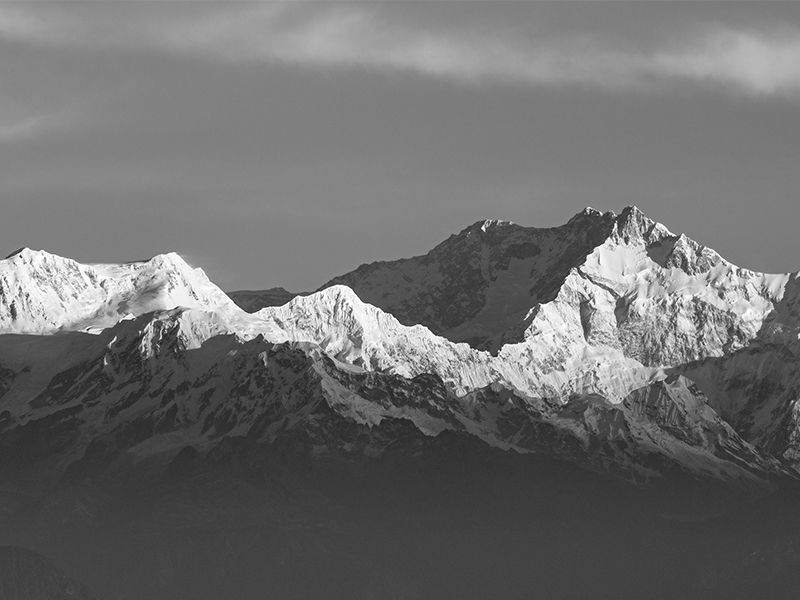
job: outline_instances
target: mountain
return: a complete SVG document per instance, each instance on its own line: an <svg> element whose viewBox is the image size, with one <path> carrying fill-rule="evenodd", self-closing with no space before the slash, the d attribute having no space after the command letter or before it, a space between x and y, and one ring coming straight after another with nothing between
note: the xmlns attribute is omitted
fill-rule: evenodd
<svg viewBox="0 0 800 600"><path fill-rule="evenodd" d="M658 373L682 373L698 384L710 403L745 439L789 460L796 455L797 433L790 397L796 388L798 305L798 274L762 274L735 266L710 249L651 220L633 206L618 215L586 209L564 226L550 229L525 228L505 222L489 221L477 223L445 241L423 257L364 265L330 283L347 283L360 298L394 314L402 323L421 323L454 341L468 341L473 347L488 349L507 365L524 364L523 374L538 367L536 382L553 385L553 396L595 391L617 400ZM510 385L530 393L517 379ZM590 382L593 389L579 389L579 382Z"/></svg>
<svg viewBox="0 0 800 600"><path fill-rule="evenodd" d="M331 280L320 289L335 285L346 285L355 291L362 300L393 314L405 325L423 324L433 332L454 341L466 341L477 347L498 349L504 340L503 335L520 323L536 303L546 303L554 299L570 270L580 264L592 250L611 234L616 219L612 213L603 214L587 208L564 226L546 229L522 227L507 221L488 220L476 223L444 241L424 256L362 265L354 271ZM506 341L520 341L512 336Z"/></svg>
<svg viewBox="0 0 800 600"><path fill-rule="evenodd" d="M703 520L799 483L800 427L794 408L799 382L800 287L797 274L769 275L743 269L630 207L618 215L587 209L561 227L540 230L498 221L482 221L449 238L422 257L364 265L307 295L292 295L281 288L227 295L174 253L125 264L83 264L42 251L22 250L0 262L0 505L6 541L55 556L109 597L211 597L228 594L234 577L240 597L263 597L263 589L288 598L306 571L341 586L331 597L442 597L423 592L424 581L443 581L444 572L419 577L393 567L392 550L362 528L382 527L403 539L407 519L452 540L440 527L450 518L480 523L473 541L488 544L496 511L540 529L557 545L558 531L524 516L531 508L476 491L464 495L490 508L478 512L451 495L454 489L483 488L488 480L506 493L535 498L536 510L574 520L572 495L598 500L595 509L581 504L574 511L605 511L624 522L633 511ZM643 523L635 549L664 532ZM569 490L539 497L542 480L556 487L570 480ZM404 547L414 553L434 542L421 533ZM459 509L446 519L418 515L440 514L443 500ZM388 490L357 496L361 480ZM130 542L135 559L120 548L105 556L97 550ZM258 548L267 568L249 562L247 548ZM623 543L625 526L597 535L597 545L607 534ZM435 502L417 487L424 472ZM638 594L653 592L644 577ZM390 516L373 503L393 505ZM515 481L498 476L510 469Z"/></svg>
<svg viewBox="0 0 800 600"><path fill-rule="evenodd" d="M755 480L769 487L774 478L793 477L792 461L798 438L790 400L796 377L792 369L797 329L796 276L760 274L733 266L713 251L668 230L631 206L619 215L587 209L559 228L535 229L492 220L477 224L446 240L426 256L360 268L336 280L351 283L325 286L320 291L248 314L203 275L174 254L122 265L86 265L26 248L0 263L3 291L0 319L9 335L0 341L6 456L13 457L17 438L68 419L72 433L55 447L78 458L96 440L140 423L147 452L176 451L188 443L203 445L225 435L246 435L256 423L267 428L294 421L323 401L335 412L369 428L389 419L409 419L423 435L463 430L491 445L520 452L544 451L595 469L612 469L633 481L663 477L661 460L693 475L748 486ZM758 407L734 393L749 386L777 387ZM472 345L438 336L429 326L450 332L483 331ZM773 365L775 353L783 353L787 367L764 374L765 351ZM571 439L576 449L560 454L561 438ZM372 297L388 310L363 301ZM287 352L294 358L271 361Z"/></svg>
<svg viewBox="0 0 800 600"><path fill-rule="evenodd" d="M178 307L123 321L97 335L74 332L26 339L25 356L15 338L0 349L0 359L11 380L3 397L0 473L11 475L39 466L53 480L78 477L85 468L109 469L117 459L170 461L186 445L208 449L225 437L251 436L268 446L280 428L296 426L309 419L326 429L325 419L316 423L320 409L370 430L397 419L409 420L423 436L452 431L468 433L492 446L524 452L541 451L594 469L609 470L637 482L665 476L663 470L678 470L741 487L770 486L772 477L789 477L786 467L743 440L708 406L703 394L680 374L627 385L633 389L614 403L598 393L599 385L583 385L583 392L564 397L532 395L543 386L530 384L527 394L511 386L523 367L437 337L421 326L406 328L389 315L359 301L349 288L335 287L256 316L249 336L215 313ZM335 435L332 448L320 452L339 451Z"/></svg>
<svg viewBox="0 0 800 600"><path fill-rule="evenodd" d="M177 254L158 255L148 261L119 264L83 264L45 252L23 248L0 262L0 332L30 334L74 330L102 329L124 319L161 309L183 306L228 312L236 308L231 300L205 276L201 269L193 269Z"/></svg>
<svg viewBox="0 0 800 600"><path fill-rule="evenodd" d="M652 363L673 362L721 351L725 342L739 347L752 338L786 286L788 275L763 275L734 267L715 252L681 235L676 235L631 206L618 215L587 209L562 226L545 229L519 226L509 222L487 221L474 224L422 256L390 262L371 263L330 281L325 287L340 284L349 286L361 299L395 315L403 324L422 324L438 335L497 352L504 344L522 342L544 329L562 326L591 341L620 346ZM733 336L715 339L724 324L713 322L714 331L705 331L690 305L698 305L737 330ZM691 330L671 327L645 332L638 330L657 321L685 325ZM667 321L647 314L658 303L666 303ZM556 313L571 311L577 301L579 314L564 324L553 320L567 317ZM664 333L681 338L661 340ZM670 352L680 352L680 357L663 356Z"/></svg>

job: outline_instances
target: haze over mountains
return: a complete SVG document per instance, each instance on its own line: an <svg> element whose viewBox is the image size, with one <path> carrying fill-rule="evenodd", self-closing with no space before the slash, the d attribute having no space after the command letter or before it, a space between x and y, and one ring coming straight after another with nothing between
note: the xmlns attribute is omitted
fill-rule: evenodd
<svg viewBox="0 0 800 600"><path fill-rule="evenodd" d="M587 488L614 514L630 501L626 481L670 490L676 506L661 498L650 509L695 520L724 512L736 503L796 487L800 457L800 425L797 414L800 295L797 274L762 274L735 266L711 250L628 207L619 215L586 209L559 228L537 229L500 221L481 221L455 234L421 257L368 264L330 281L314 293L295 297L281 288L226 294L176 254L159 255L146 262L86 265L42 251L23 249L0 262L0 471L5 511L17 520L15 539L65 558L72 543L89 547L135 537L139 548L159 547L168 558L132 568L129 588L117 586L74 558L83 579L119 597L199 597L239 581L242 597L280 588L284 597L305 597L286 559L330 582L333 571L358 572L369 581L356 590L342 588L341 597L441 597L442 573L417 579L381 565L364 566L366 534L348 533L341 506L361 507L347 519L358 521L389 503L398 511L383 526L397 534L400 514L436 530L449 518L431 520L420 480L444 494L440 469L463 483L491 479L498 490L520 495L514 518L544 482L558 489L565 471L570 493ZM216 576L205 572L202 561L219 559L219 539L210 542L202 560L184 548L171 555L164 530L190 537L213 531L238 549ZM405 500L398 507L375 489L354 499L342 484L359 474ZM255 544L264 560L248 571L241 546ZM79 531L69 543L47 528L58 521ZM498 495L463 494L498 509ZM514 472L513 480L497 479L490 464ZM267 538L245 541L249 522ZM318 531L300 542L287 531ZM213 482L232 478L237 483L224 491ZM638 592L652 591L643 570ZM512 534L521 556L532 550ZM421 533L406 549L431 542ZM131 533L135 522L153 538ZM472 510L456 501L453 515ZM475 514L482 530L490 517Z"/></svg>

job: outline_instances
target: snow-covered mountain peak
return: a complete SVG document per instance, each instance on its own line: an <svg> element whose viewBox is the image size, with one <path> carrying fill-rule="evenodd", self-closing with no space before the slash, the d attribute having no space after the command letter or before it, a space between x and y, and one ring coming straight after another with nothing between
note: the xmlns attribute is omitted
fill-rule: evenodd
<svg viewBox="0 0 800 600"><path fill-rule="evenodd" d="M663 225L647 217L638 207L632 205L624 208L620 214L615 216L615 222L610 237L628 243L634 243L641 240L646 244L655 243L665 238L673 238L677 237Z"/></svg>
<svg viewBox="0 0 800 600"><path fill-rule="evenodd" d="M590 206L586 206L579 214L594 216L600 216L604 214L603 212ZM612 213L614 211L607 211Z"/></svg>
<svg viewBox="0 0 800 600"><path fill-rule="evenodd" d="M520 323L535 304L555 298L564 279L572 268L579 266L592 251L612 234L617 215L587 209L560 227L546 228L526 227L503 221L480 221L445 240L425 255L403 260L362 265L355 271L332 280L324 287L339 284L350 286L365 301L393 314L405 325L421 323L435 333L456 341L466 341L479 348L497 349L502 343L522 339L518 331L508 339L505 334Z"/></svg>
<svg viewBox="0 0 800 600"><path fill-rule="evenodd" d="M363 302L351 288L343 285L336 285L307 296L298 296L283 306L265 308L254 315L266 323L265 331L268 338L276 342L290 341L311 342L318 344L330 355L346 363L377 369L397 368L406 373L407 361L403 355L413 354L430 343L433 338L440 342L449 343L435 336L422 326L405 327L398 322L396 318L369 304Z"/></svg>
<svg viewBox="0 0 800 600"><path fill-rule="evenodd" d="M30 257L36 254L42 252L40 251L34 250L28 247L23 247L7 255L4 260L12 259L17 256Z"/></svg>
<svg viewBox="0 0 800 600"><path fill-rule="evenodd" d="M510 221L491 219L484 219L471 224L457 233L450 236L430 251L435 256L446 256L465 251L475 251L484 247L492 248L506 245L519 237L527 229Z"/></svg>
<svg viewBox="0 0 800 600"><path fill-rule="evenodd" d="M607 220L612 220L617 218L617 214L612 211L607 211L603 212L592 207L587 206L568 220L567 225L574 223L584 223L588 221Z"/></svg>
<svg viewBox="0 0 800 600"><path fill-rule="evenodd" d="M18 254L22 253L22 252L30 249L27 247L23 247L7 255L4 260L7 260L12 258Z"/></svg>
<svg viewBox="0 0 800 600"><path fill-rule="evenodd" d="M19 265L30 265L43 264L49 262L56 262L60 261L69 262L76 262L66 258L41 250L37 250L27 247L23 247L10 254L4 259L0 261L0 265L6 264Z"/></svg>
<svg viewBox="0 0 800 600"><path fill-rule="evenodd" d="M488 231L496 229L506 229L510 227L518 227L515 223L506 220L492 219L482 219L471 224L463 229L457 234L450 237L465 237L475 233L485 233Z"/></svg>
<svg viewBox="0 0 800 600"><path fill-rule="evenodd" d="M491 444L524 452L540 449L586 464L621 464L647 478L674 462L693 473L739 478L778 469L741 435L759 435L784 453L800 446L778 430L793 418L788 409L763 401L758 420L752 422L735 397L727 398L713 377L728 377L721 361L718 375L682 377L696 363L738 354L747 372L767 373L747 352L762 352L760 344L778 347L787 372L794 369L800 316L800 284L786 276L763 275L735 267L714 252L646 217L634 206L618 214L587 208L559 228L534 228L503 221L483 220L448 238L422 257L363 265L310 295L294 297L283 289L268 290L282 304L246 314L204 275L173 252L146 261L115 264L85 264L27 248L0 262L0 332L46 334L68 330L65 335L0 336L0 392L10 416L0 418L15 426L81 407L81 444L101 429L110 435L135 418L146 424L133 454L208 442L228 434L242 436L258 423L253 439L268 439L271 432L291 427L319 405L313 421L323 426L331 411L359 426L379 427L385 418L410 420L427 436L449 429L473 434ZM780 411L782 425L766 426L767 417ZM798 383L785 396L796 400Z"/></svg>
<svg viewBox="0 0 800 600"><path fill-rule="evenodd" d="M493 227L483 220L444 241L426 255L392 262L372 263L331 281L328 285L346 284L364 302L381 308L405 325L423 324L431 332L455 342L468 342L473 348L492 351L502 358L538 372L537 381L551 387L539 387L523 374L493 363L492 371L518 389L560 397L569 390L593 390L619 399L651 376L651 371L717 355L746 346L759 335L765 323L782 332L800 316L784 315L793 303L782 300L789 276L760 274L737 268L711 250L647 217L641 210L631 205L618 214L587 208L558 228L537 228L508 224ZM440 357L451 353L436 347ZM482 354L478 362L488 364Z"/></svg>
<svg viewBox="0 0 800 600"><path fill-rule="evenodd" d="M613 228L604 244L597 247L611 249L618 254L618 263L625 263L629 269L640 261L632 259L629 250L645 253L647 261L656 263L660 267L666 269L679 269L690 275L707 272L713 267L722 264L729 264L715 251L696 242L683 234L675 234L662 224L647 217L641 210L634 206L628 206L615 218Z"/></svg>
<svg viewBox="0 0 800 600"><path fill-rule="evenodd" d="M485 233L490 230L501 229L509 226L516 225L511 221L488 219L482 222L480 226L480 230Z"/></svg>
<svg viewBox="0 0 800 600"><path fill-rule="evenodd" d="M194 308L213 308L235 313L240 311L224 293L208 279L201 269L193 269L176 253L158 255L147 261L116 264L84 264L43 251L25 249L0 262L0 332L31 333L46 333L60 330L97 329L109 326L128 315L138 315L153 311L183 306Z"/></svg>

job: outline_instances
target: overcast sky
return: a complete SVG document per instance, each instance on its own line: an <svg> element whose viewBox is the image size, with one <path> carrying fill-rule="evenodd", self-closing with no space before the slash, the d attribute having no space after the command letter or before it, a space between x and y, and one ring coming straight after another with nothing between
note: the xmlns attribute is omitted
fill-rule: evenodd
<svg viewBox="0 0 800 600"><path fill-rule="evenodd" d="M711 247L739 265L768 272L800 270L800 3L690 2L486 2L255 3L221 2L3 2L0 6L0 238L3 256L26 245L91 263L135 260L177 250L226 290L283 286L293 291L310 290L364 262L418 255L480 218L498 218L532 226L558 226L586 206L615 211L634 203L652 218Z"/></svg>

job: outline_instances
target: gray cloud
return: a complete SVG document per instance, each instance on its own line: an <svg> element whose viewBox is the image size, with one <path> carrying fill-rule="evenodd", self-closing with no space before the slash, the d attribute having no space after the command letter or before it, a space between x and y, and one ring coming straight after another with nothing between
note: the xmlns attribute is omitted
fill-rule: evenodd
<svg viewBox="0 0 800 600"><path fill-rule="evenodd" d="M41 130L44 118L37 116L33 116L19 120L0 124L0 142L28 138L36 134L37 131Z"/></svg>
<svg viewBox="0 0 800 600"><path fill-rule="evenodd" d="M228 288L281 286L306 290L365 261L419 254L474 220L498 217L538 226L561 224L586 205L617 210L628 204L714 248L740 266L777 272L798 268L794 229L800 215L796 161L800 136L793 69L800 10L787 3L449 2L325 3L69 2L0 3L0 234L7 253L26 244L89 262L137 259L174 249L194 255L215 281Z"/></svg>
<svg viewBox="0 0 800 600"><path fill-rule="evenodd" d="M71 116L67 110L51 113L41 113L22 116L0 118L0 143L5 143L35 139L47 133L63 131L69 127Z"/></svg>
<svg viewBox="0 0 800 600"><path fill-rule="evenodd" d="M556 86L577 84L612 89L651 89L678 82L717 87L755 96L797 96L800 92L800 28L774 24L748 28L714 24L662 36L661 46L645 48L614 37L568 33L563 35L498 26L467 30L435 23L422 27L383 17L381 5L232 4L221 3L209 7L129 13L83 7L80 11L62 7L0 6L0 36L7 40L47 46L104 47L124 49L144 49L220 61L263 62L325 68L343 67L409 72L471 84L498 81L514 84Z"/></svg>

